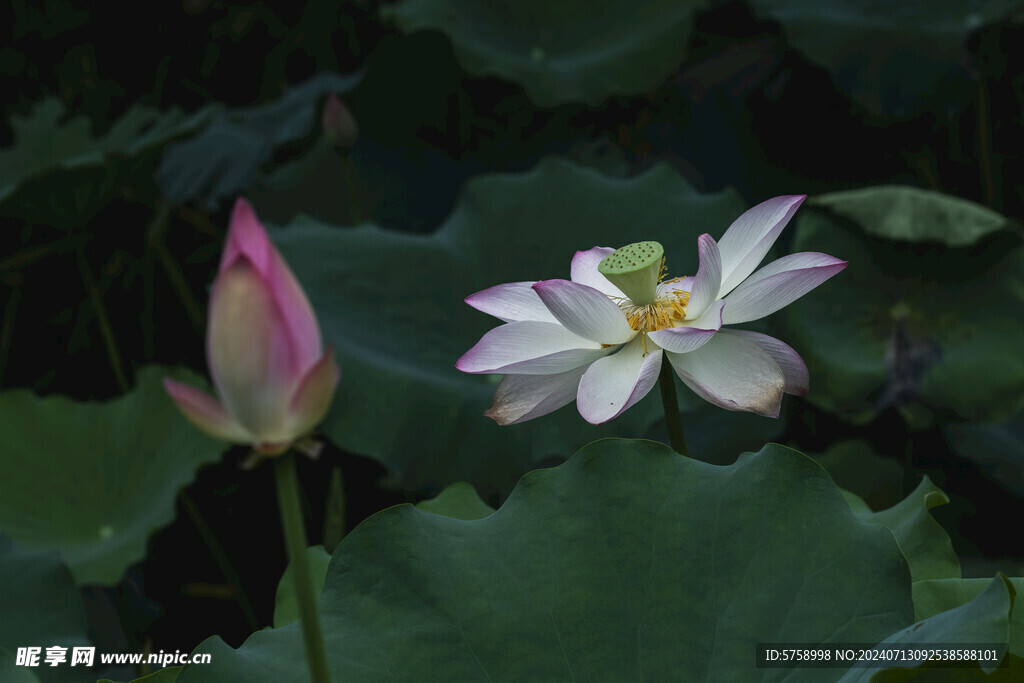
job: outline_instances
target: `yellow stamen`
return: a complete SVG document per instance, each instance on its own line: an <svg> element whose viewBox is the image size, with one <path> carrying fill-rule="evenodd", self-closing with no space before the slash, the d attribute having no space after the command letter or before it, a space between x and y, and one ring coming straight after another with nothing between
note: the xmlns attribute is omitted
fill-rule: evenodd
<svg viewBox="0 0 1024 683"><path fill-rule="evenodd" d="M641 343L643 354L647 353L646 339L649 332L675 327L684 321L686 316L686 309L690 296L689 292L681 290L667 290L649 305L638 305L626 298L620 297L611 297L624 312L628 323L633 330L642 333ZM674 278L667 283L679 281L684 278Z"/></svg>

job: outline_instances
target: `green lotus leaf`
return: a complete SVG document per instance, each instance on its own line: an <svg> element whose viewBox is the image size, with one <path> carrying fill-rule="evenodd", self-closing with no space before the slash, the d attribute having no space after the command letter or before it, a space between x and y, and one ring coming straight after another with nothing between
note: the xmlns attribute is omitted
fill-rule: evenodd
<svg viewBox="0 0 1024 683"><path fill-rule="evenodd" d="M972 30L1003 17L1020 6L1015 0L979 0L972 2L946 0L924 3L908 3L895 0L839 0L823 3L812 0L751 0L751 5L756 12L781 22L790 43L810 60L828 70L839 87L873 113L881 113L900 118L909 118L919 113L937 92L942 92L947 102L951 91L969 94L972 83L966 68L967 56L964 44Z"/></svg>
<svg viewBox="0 0 1024 683"><path fill-rule="evenodd" d="M420 502L415 506L419 509L455 519L472 520L483 518L495 511L480 499L473 486L465 482L457 482L446 487L437 497ZM299 614L292 576L293 567L290 563L278 585L275 604L274 619L274 627L279 628L299 620ZM308 548L307 559L314 586L318 595L323 586L331 556L321 545Z"/></svg>
<svg viewBox="0 0 1024 683"><path fill-rule="evenodd" d="M521 84L532 100L544 108L575 101L596 105L613 95L634 95L654 88L678 67L684 56L694 13L706 4L703 0L652 0L639 7L629 0L608 0L598 3L577 0L483 3L470 0L402 0L391 11L399 29L407 33L423 30L438 30L448 37L462 66L474 76L492 75Z"/></svg>
<svg viewBox="0 0 1024 683"><path fill-rule="evenodd" d="M1024 356L1020 355L1018 340L1024 337L1024 319L1018 314L1024 304L1024 249L1012 234L991 235L969 248L953 249L883 240L859 233L855 225L811 210L798 214L792 251L821 251L849 261L849 267L828 287L822 287L782 310L778 316L779 336L803 354L812 379L808 400L851 421L865 422L886 407L922 406L938 414L976 420L998 420L1024 408Z"/></svg>
<svg viewBox="0 0 1024 683"><path fill-rule="evenodd" d="M344 449L374 457L396 472L409 488L470 480L486 495L494 491L507 492L522 473L544 458L561 457L602 436L642 436L663 414L657 390L615 420L599 427L584 422L573 405L521 425L501 427L482 415L491 402L499 377L463 374L454 363L499 321L464 304L466 296L496 284L570 277L570 261L577 250L656 239L665 246L668 270L675 276L697 272L696 239L705 231L719 237L745 207L734 191L699 195L672 168L662 165L631 179L611 178L552 157L528 173L479 177L469 182L455 211L438 231L428 236L386 231L370 225L343 229L305 218L271 234L316 307L326 341L334 345L343 375L332 408L322 427L331 440ZM703 402L688 392L680 397L684 410Z"/></svg>
<svg viewBox="0 0 1024 683"><path fill-rule="evenodd" d="M588 445L562 466L528 473L498 511L475 521L456 520L403 505L376 514L350 533L336 550L318 603L332 678L347 681L420 680L426 671L435 680L679 680L681 675L700 680L777 680L777 672L753 667L757 642L877 642L913 620L908 568L889 530L857 521L824 471L800 453L775 444L742 456L733 466L719 467L679 456L664 445L648 441L608 439ZM236 651L216 637L199 646L213 663L183 668L178 681L303 680L301 628L295 625L255 633Z"/></svg>
<svg viewBox="0 0 1024 683"><path fill-rule="evenodd" d="M40 398L26 390L0 393L0 431L5 437L0 450L0 466L6 474L0 479L0 529L27 549L58 551L78 583L118 584L126 567L144 557L147 536L173 520L176 494L193 479L198 466L218 460L225 446L199 433L181 414L162 389L163 370L154 367L140 370L134 391L106 403L83 403L59 396ZM191 374L186 381L200 383Z"/></svg>
<svg viewBox="0 0 1024 683"><path fill-rule="evenodd" d="M275 608L273 618L274 627L279 628L298 621L300 616L293 578L294 567L290 562L278 585L275 602ZM307 549L307 561L312 583L317 593L321 590L331 557L322 546L312 546Z"/></svg>
<svg viewBox="0 0 1024 683"><path fill-rule="evenodd" d="M70 667L71 648L89 646L85 609L79 591L67 567L54 552L30 550L16 544L6 535L0 533L0 614L4 615L0 623L0 680L16 683L21 681L62 682L91 681L90 669L82 666ZM40 647L39 667L17 666L16 654L19 647ZM65 663L54 667L45 664L46 648L52 646L68 648Z"/></svg>
<svg viewBox="0 0 1024 683"><path fill-rule="evenodd" d="M446 487L439 495L434 498L422 501L415 506L421 510L448 517L461 520L474 520L483 518L493 513L494 509L489 506L481 499L472 485L465 482L457 482Z"/></svg>
<svg viewBox="0 0 1024 683"><path fill-rule="evenodd" d="M919 581L914 583L912 588L915 610L915 619L923 620L965 604L974 599L992 584L992 580L984 578L949 578ZM1024 657L1024 610L1018 609L1015 601L1015 608L1011 614L1010 629L1009 651L1019 657ZM1018 596L1024 595L1024 577L1009 577L1008 580Z"/></svg>
<svg viewBox="0 0 1024 683"><path fill-rule="evenodd" d="M988 586L970 602L935 615L900 631L881 642L878 647L883 649L887 644L918 647L922 649L932 648L939 644L970 644L1001 645L1008 642L1010 627L1010 617L1015 597L1015 590L1007 578L1001 575L988 582ZM935 668L935 662L922 662L908 659L885 669L859 667L851 670L840 679L840 683L881 682L920 680L911 676L911 672ZM953 669L939 674L949 673L947 677L928 678L925 680L971 680L972 669ZM998 660L982 663L980 669L991 674L998 664ZM1006 647L1001 647L996 655L1001 656ZM972 671L980 673L978 666Z"/></svg>
<svg viewBox="0 0 1024 683"><path fill-rule="evenodd" d="M915 490L895 506L874 513L863 502L851 501L851 508L862 521L881 525L892 531L910 567L912 580L917 581L928 579L959 579L961 575L960 563L947 533L931 514L930 509L949 502L948 496L925 476Z"/></svg>
<svg viewBox="0 0 1024 683"><path fill-rule="evenodd" d="M809 204L826 208L838 216L854 222L870 234L889 239L913 242L927 241L943 243L952 247L970 246L989 234L1007 228L1009 223L1005 217L988 208L970 201L936 192L907 186L878 186L815 196Z"/></svg>

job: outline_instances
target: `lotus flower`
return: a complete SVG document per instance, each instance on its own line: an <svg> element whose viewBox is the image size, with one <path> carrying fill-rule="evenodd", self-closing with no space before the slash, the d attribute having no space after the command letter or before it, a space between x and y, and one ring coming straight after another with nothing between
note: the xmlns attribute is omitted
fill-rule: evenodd
<svg viewBox="0 0 1024 683"><path fill-rule="evenodd" d="M641 242L616 250L602 246L577 252L571 263L571 279L500 284L467 297L467 304L506 322L488 333L455 364L464 373L504 373L487 415L500 424L518 423L542 416L576 400L579 412L589 423L600 424L615 418L646 395L658 379L665 356L683 382L698 395L721 408L778 417L783 393L805 395L808 385L807 367L793 348L773 337L750 331L726 329L722 326L752 321L779 310L842 270L848 263L822 253L801 253L785 256L753 272L806 196L787 196L771 199L743 213L717 242L707 233L698 238L699 269L694 276L665 280L663 249L657 242Z"/></svg>
<svg viewBox="0 0 1024 683"><path fill-rule="evenodd" d="M268 237L251 206L241 198L234 207L227 239L210 297L207 336L207 360L219 401L192 387L165 378L164 387L186 417L205 433L229 442L251 444L261 455L280 455L297 439L308 434L327 413L340 375L331 350L323 351L317 318L301 286Z"/></svg>

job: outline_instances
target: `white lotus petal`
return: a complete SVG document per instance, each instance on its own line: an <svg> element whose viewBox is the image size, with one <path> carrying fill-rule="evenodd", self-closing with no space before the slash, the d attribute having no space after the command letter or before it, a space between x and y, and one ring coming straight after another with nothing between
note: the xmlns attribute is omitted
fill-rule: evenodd
<svg viewBox="0 0 1024 683"><path fill-rule="evenodd" d="M778 417L785 383L782 371L770 355L752 341L741 336L718 333L706 344L693 352L681 354L667 352L671 364L684 383L704 399L727 410L748 411L770 417Z"/></svg>
<svg viewBox="0 0 1024 683"><path fill-rule="evenodd" d="M807 293L845 268L848 263L822 253L805 252L785 256L765 266L749 277L726 298L726 306L723 317L725 324L734 324L756 320L777 311Z"/></svg>
<svg viewBox="0 0 1024 683"><path fill-rule="evenodd" d="M722 285L716 298L722 298L737 286L754 271L802 202L806 199L805 195L776 197L761 203L742 214L729 228L718 242L722 265Z"/></svg>
<svg viewBox="0 0 1024 683"><path fill-rule="evenodd" d="M465 299L466 303L478 310L507 322L530 320L549 322L557 322L532 288L535 282L515 282L494 286L471 295Z"/></svg>
<svg viewBox="0 0 1024 683"><path fill-rule="evenodd" d="M621 344L631 339L636 333L629 325L623 311L606 295L592 287L565 280L549 280L536 283L533 288L553 316L567 329L580 336L602 344Z"/></svg>
<svg viewBox="0 0 1024 683"><path fill-rule="evenodd" d="M617 353L594 362L582 377L577 395L579 413L591 424L601 424L615 418L645 396L657 381L662 361L662 351L651 342L647 342L647 354L643 352L641 337L637 336Z"/></svg>
<svg viewBox="0 0 1024 683"><path fill-rule="evenodd" d="M614 347L604 348L599 344L578 336L556 323L532 321L521 321L504 324L491 330L482 337L480 341L457 361L456 366L459 370L469 373L535 374L557 374L590 362L612 351Z"/></svg>

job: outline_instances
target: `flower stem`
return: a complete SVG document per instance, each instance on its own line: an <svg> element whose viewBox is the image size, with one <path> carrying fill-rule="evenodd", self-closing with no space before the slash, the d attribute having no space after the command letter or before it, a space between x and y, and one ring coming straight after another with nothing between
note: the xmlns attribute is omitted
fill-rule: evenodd
<svg viewBox="0 0 1024 683"><path fill-rule="evenodd" d="M299 497L299 488L294 455L290 452L274 459L274 469L281 519L290 561L301 621L307 661L313 683L326 683L330 681L321 629L317 609L316 600L307 562L307 543Z"/></svg>
<svg viewBox="0 0 1024 683"><path fill-rule="evenodd" d="M676 392L672 368L667 358L663 358L659 379L659 383L666 422L666 426L669 436L671 448L684 456L689 457L689 453L686 445Z"/></svg>

